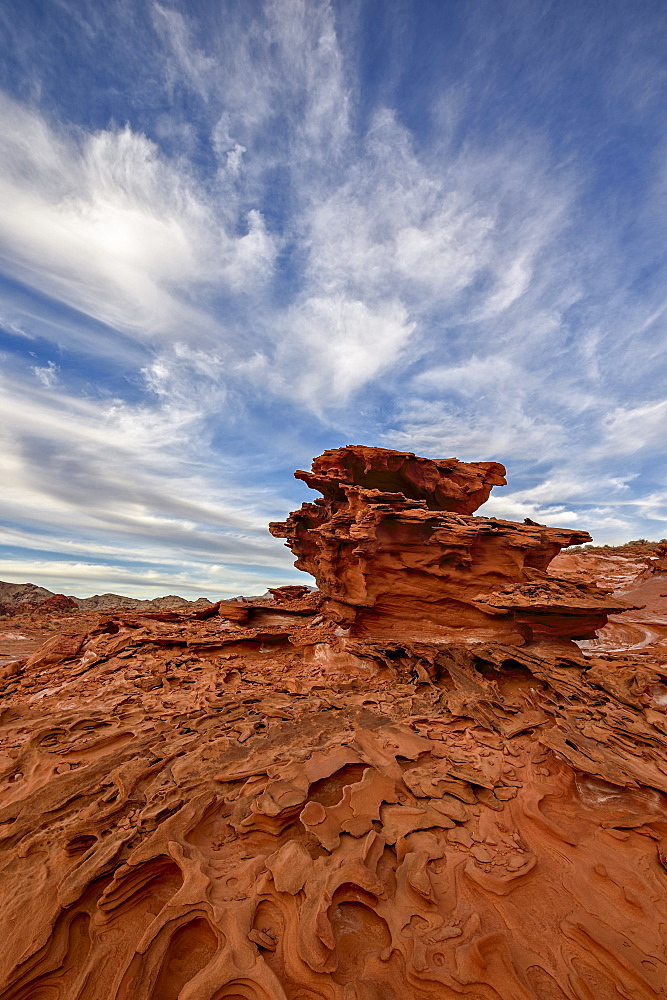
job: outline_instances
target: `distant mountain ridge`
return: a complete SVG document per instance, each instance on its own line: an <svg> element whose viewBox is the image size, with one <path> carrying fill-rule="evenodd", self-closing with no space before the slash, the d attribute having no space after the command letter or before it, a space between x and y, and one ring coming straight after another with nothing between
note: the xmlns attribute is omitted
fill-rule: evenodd
<svg viewBox="0 0 667 1000"><path fill-rule="evenodd" d="M64 610L106 611L114 609L129 610L155 610L188 607L192 608L209 606L213 603L204 597L193 601L173 595L165 596L149 600L139 599L109 593L83 598L55 593L47 589L30 583L16 584L0 581L0 614L13 614L35 610Z"/></svg>

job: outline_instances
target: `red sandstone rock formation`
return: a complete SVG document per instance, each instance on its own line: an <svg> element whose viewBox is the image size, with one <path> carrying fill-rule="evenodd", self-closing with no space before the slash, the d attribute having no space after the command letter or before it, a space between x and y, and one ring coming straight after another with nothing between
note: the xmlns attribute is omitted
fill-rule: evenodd
<svg viewBox="0 0 667 1000"><path fill-rule="evenodd" d="M72 599L63 594L54 594L53 596L34 606L34 610L41 613L69 611L78 609L78 604Z"/></svg>
<svg viewBox="0 0 667 1000"><path fill-rule="evenodd" d="M469 516L488 498L492 485L505 484L504 467L496 463L467 464L454 459L431 461L407 453L355 446L328 451L313 462L313 473L297 472L295 476L323 493L324 498L305 504L284 523L270 524L272 534L285 538L297 557L296 566L314 575L328 614L347 626L354 638L389 638L435 642L496 640L518 646L528 642L592 637L605 623L609 613L628 606L589 586L558 580L546 573L549 563L563 547L591 540L587 532Z"/></svg>
<svg viewBox="0 0 667 1000"><path fill-rule="evenodd" d="M598 630L594 639L581 644L588 652L617 652L630 651L637 656L662 662L667 658L667 638L665 634L667 622L667 544L661 543L633 542L619 547L588 547L582 551L561 554L553 561L558 573L570 579L580 581L603 580L607 588L614 591L614 596L633 602L633 608L619 615L611 615L606 626Z"/></svg>
<svg viewBox="0 0 667 1000"><path fill-rule="evenodd" d="M10 604L4 605L0 604L0 614L7 616L17 616L28 614L32 614L40 616L54 612L68 612L74 610L78 610L79 606L76 601L62 594L53 594L44 600L37 602L22 602L14 605Z"/></svg>
<svg viewBox="0 0 667 1000"><path fill-rule="evenodd" d="M398 574L394 596L431 582L441 596L424 604L430 630L434 606L454 601L452 577L435 570L449 545L458 579L472 581L488 600L510 575L524 597L530 584L554 593L543 577L549 551L564 538L534 525L485 529L486 519L428 507L426 466L408 456L381 452L376 463L423 492L414 498L401 488L393 531L387 505L348 492L380 489L372 484L325 483L324 520L314 517L311 547L303 517L292 523L309 561L322 554L324 593L277 587L269 598L221 602L203 609L19 617L3 624L0 653L19 647L23 655L4 665L0 716L0 1000L452 1000L654 1000L665 995L667 968L667 657L642 650L573 652L550 641L516 643L511 630L490 627L485 642L470 612L472 584L459 602L466 624L411 637L406 613L391 637L385 607L376 627L358 596L391 594L389 540ZM465 484L486 490L498 467L456 468L455 489L442 480L442 463L433 463L438 504L461 500ZM577 632L581 619L571 594L581 593L601 615L608 599L575 588L557 614ZM338 585L330 571L334 557L356 568ZM440 552L435 560L415 539L414 523ZM360 555L347 542L359 524ZM382 569L376 590L370 566ZM335 468L325 456L317 473ZM667 642L667 618L656 641ZM399 540L413 547L401 557Z"/></svg>

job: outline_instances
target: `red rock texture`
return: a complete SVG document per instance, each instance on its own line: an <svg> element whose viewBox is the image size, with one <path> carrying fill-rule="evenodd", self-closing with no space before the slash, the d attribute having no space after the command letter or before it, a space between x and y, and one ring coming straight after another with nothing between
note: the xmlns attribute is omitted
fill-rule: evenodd
<svg viewBox="0 0 667 1000"><path fill-rule="evenodd" d="M472 514L488 499L493 485L506 485L505 467L496 462L464 463L454 458L437 460L422 458L410 453L363 446L348 446L327 451L312 462L312 472L296 471L295 478L302 480L311 488L320 491L326 499L346 503L345 486L358 486L372 491L400 493L405 498L423 501L427 509Z"/></svg>
<svg viewBox="0 0 667 1000"><path fill-rule="evenodd" d="M431 461L406 453L354 446L328 451L313 462L313 473L297 472L296 476L323 493L325 498L306 503L285 522L269 525L273 535L284 538L297 557L296 566L314 575L328 614L350 629L351 637L455 642L499 641L516 645L591 637L606 622L608 613L628 606L589 585L556 579L545 572L554 556L564 547L591 540L587 532L470 516L488 497L493 484L504 484L504 467L496 463L467 464L454 459Z"/></svg>
<svg viewBox="0 0 667 1000"><path fill-rule="evenodd" d="M0 722L0 1000L383 1000L472 998L476 1000L649 1000L667 995L667 663L648 649L580 651L548 641L505 642L503 632L473 641L459 625L458 641L408 639L405 620L394 637L353 634L355 618L369 606L341 601L338 595L277 587L271 597L223 602L199 610L27 616L4 622L0 656L20 647L22 655L4 665ZM534 553L537 527L499 523L502 555L512 537ZM492 571L486 531L469 549L484 567L479 579ZM349 632L340 623L339 603L351 607ZM406 493L396 502L399 524L406 518ZM579 625L569 603L564 621Z"/></svg>
<svg viewBox="0 0 667 1000"><path fill-rule="evenodd" d="M63 594L54 594L53 596L38 604L34 610L44 613L62 611L76 610L78 607L77 603L72 599Z"/></svg>
<svg viewBox="0 0 667 1000"><path fill-rule="evenodd" d="M580 645L590 652L632 651L634 655L647 659L667 658L667 544L634 542L617 548L605 547L588 547L581 552L563 553L554 560L558 572L571 579L590 581L594 576L603 580L616 596L632 603L634 607L620 615L610 615L607 625L598 631L594 639Z"/></svg>

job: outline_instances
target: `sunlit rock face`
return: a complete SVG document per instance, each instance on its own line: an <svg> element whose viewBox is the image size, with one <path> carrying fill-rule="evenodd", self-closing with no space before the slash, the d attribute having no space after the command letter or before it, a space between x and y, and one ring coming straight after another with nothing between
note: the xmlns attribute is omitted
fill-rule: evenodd
<svg viewBox="0 0 667 1000"><path fill-rule="evenodd" d="M285 522L270 525L272 534L285 538L297 557L296 566L314 575L328 613L349 628L351 637L457 642L499 641L515 645L590 637L605 624L608 614L625 606L590 585L579 585L547 575L548 564L564 547L590 541L589 533L471 516L488 498L493 486L505 484L505 468L497 463L463 463L456 459L430 460L406 453L355 445L326 452L314 461L312 473L299 472L295 474L324 497L304 505Z"/></svg>
<svg viewBox="0 0 667 1000"><path fill-rule="evenodd" d="M274 588L268 597L220 602L201 608L93 612L52 607L0 621L0 1000L561 1000L655 1000L666 995L667 938L667 577L659 556L562 554L557 559L566 584L546 572L550 559L578 533L471 517L503 470L493 463L432 462L401 453L355 448L325 453L306 476L324 495L272 531L288 537L303 566L315 574L322 589ZM568 639L622 603L590 588L591 580L623 582L627 602L582 654Z"/></svg>

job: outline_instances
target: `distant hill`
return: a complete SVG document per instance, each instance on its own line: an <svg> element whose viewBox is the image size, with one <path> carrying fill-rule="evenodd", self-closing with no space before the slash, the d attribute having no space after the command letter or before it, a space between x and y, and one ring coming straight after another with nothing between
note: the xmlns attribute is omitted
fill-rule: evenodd
<svg viewBox="0 0 667 1000"><path fill-rule="evenodd" d="M104 611L117 609L126 610L155 610L188 607L192 608L209 606L213 603L204 597L193 601L173 595L165 596L149 600L137 599L109 593L83 598L79 598L72 595L55 594L47 589L30 583L16 584L0 581L0 614L10 615L37 610L67 610Z"/></svg>

